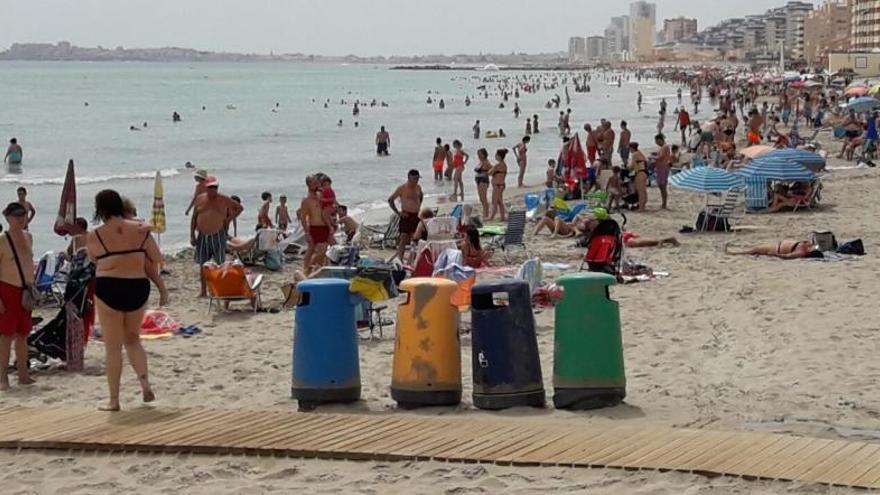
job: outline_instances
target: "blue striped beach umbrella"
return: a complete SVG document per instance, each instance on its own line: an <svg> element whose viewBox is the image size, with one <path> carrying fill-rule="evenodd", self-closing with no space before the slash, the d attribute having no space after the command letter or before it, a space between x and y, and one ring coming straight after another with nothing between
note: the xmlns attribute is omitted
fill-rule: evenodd
<svg viewBox="0 0 880 495"><path fill-rule="evenodd" d="M761 157L753 161L739 172L739 175L745 177L762 177L769 180L792 181L810 181L816 179L816 174L796 162L790 160L778 158L769 158Z"/></svg>
<svg viewBox="0 0 880 495"><path fill-rule="evenodd" d="M826 160L821 156L808 150L787 148L772 151L760 157L763 159L781 159L795 162L812 171L822 170L826 164Z"/></svg>
<svg viewBox="0 0 880 495"><path fill-rule="evenodd" d="M879 100L872 96L863 96L850 100L847 104L846 108L849 110L853 110L857 112L868 112L880 108L880 100Z"/></svg>
<svg viewBox="0 0 880 495"><path fill-rule="evenodd" d="M700 193L716 193L725 192L731 189L743 187L744 183L743 179L731 173L721 169L712 167L699 167L680 172L672 176L669 181L672 186L678 188Z"/></svg>

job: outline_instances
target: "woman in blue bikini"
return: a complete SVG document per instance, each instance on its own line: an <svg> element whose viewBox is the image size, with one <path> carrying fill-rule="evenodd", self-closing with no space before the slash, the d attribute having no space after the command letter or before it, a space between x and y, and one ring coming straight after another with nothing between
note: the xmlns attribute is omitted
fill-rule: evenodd
<svg viewBox="0 0 880 495"><path fill-rule="evenodd" d="M145 403L154 401L155 397L149 381L146 355L140 341L140 330L150 292L150 280L154 281L160 293L160 306L168 303L168 293L158 271L161 261L161 255L157 245L150 233L141 223L126 219L123 200L117 192L112 190L103 190L95 196L95 219L102 222L101 226L89 233L87 248L89 256L96 264L96 309L103 333L106 356L106 371L109 389L109 403L100 410L120 411L119 393L122 365L122 352L124 348L137 375Z"/></svg>

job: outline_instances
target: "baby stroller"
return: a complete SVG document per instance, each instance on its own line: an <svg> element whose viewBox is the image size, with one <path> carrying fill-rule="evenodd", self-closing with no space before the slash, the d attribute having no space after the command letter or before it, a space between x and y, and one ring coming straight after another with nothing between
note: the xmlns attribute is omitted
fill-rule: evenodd
<svg viewBox="0 0 880 495"><path fill-rule="evenodd" d="M55 318L40 328L33 331L28 338L29 352L30 357L44 363L51 358L66 362L68 371L76 371L81 369L83 352L90 328L91 322L86 321L93 307L89 297L90 286L95 274L94 265L87 262L83 254L74 259L71 265L61 307Z"/></svg>
<svg viewBox="0 0 880 495"><path fill-rule="evenodd" d="M581 272L586 267L590 272L607 273L620 279L624 247L623 236L623 228L618 222L611 218L606 218L597 225L590 234L587 240L587 249L580 267ZM626 217L622 215L624 227L626 223Z"/></svg>

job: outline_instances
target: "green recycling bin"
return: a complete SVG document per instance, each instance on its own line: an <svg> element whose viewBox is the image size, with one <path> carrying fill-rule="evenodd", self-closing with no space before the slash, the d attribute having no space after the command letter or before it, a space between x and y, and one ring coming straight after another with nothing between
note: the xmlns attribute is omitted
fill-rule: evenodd
<svg viewBox="0 0 880 495"><path fill-rule="evenodd" d="M609 407L619 404L625 398L625 378L619 308L618 303L610 298L609 287L616 284L615 276L599 273L580 273L562 276L557 282L564 290L564 298L555 306L554 381L554 404L556 408L581 410Z"/></svg>

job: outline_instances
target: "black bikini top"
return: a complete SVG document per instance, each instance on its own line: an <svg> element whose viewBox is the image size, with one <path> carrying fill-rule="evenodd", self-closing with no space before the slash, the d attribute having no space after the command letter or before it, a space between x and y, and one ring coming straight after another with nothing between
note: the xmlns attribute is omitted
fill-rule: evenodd
<svg viewBox="0 0 880 495"><path fill-rule="evenodd" d="M119 251L110 251L106 246L97 230L96 229L95 234L105 253L96 257L96 261L98 261L109 257L126 255L140 253L146 254L144 247L151 233L148 232L145 237L139 248Z"/></svg>

